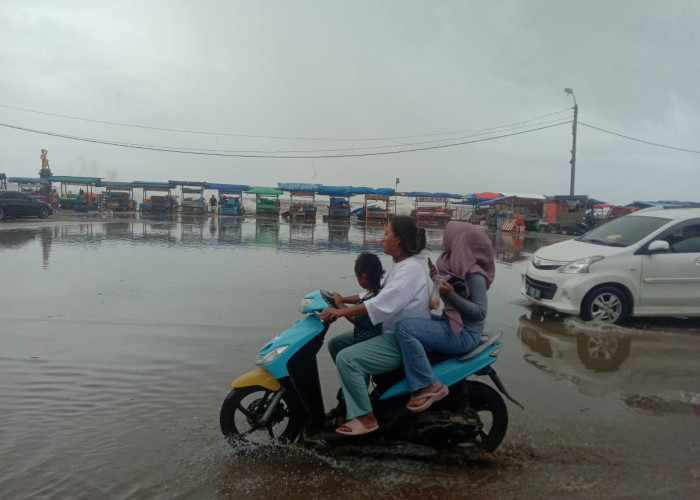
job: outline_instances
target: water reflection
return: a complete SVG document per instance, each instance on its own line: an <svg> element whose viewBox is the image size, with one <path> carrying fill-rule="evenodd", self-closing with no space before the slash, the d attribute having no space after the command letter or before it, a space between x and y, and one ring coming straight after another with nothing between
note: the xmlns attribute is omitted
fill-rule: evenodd
<svg viewBox="0 0 700 500"><path fill-rule="evenodd" d="M299 246L312 247L314 243L314 232L316 227L315 223L306 222L299 220L292 220L289 224L289 246Z"/></svg>
<svg viewBox="0 0 700 500"><path fill-rule="evenodd" d="M329 221L328 226L328 241L329 247L343 247L349 245L350 222L343 222Z"/></svg>
<svg viewBox="0 0 700 500"><path fill-rule="evenodd" d="M3 231L2 236L0 239L0 247L7 248L20 248L36 238L38 231L34 230L21 230L13 230Z"/></svg>
<svg viewBox="0 0 700 500"><path fill-rule="evenodd" d="M255 221L255 237L253 243L262 246L278 246L279 240L280 224L278 220L271 220L263 218L257 218Z"/></svg>
<svg viewBox="0 0 700 500"><path fill-rule="evenodd" d="M334 222L329 224L318 225L295 221L289 223L267 218L219 217L183 217L164 215L143 215L139 218L108 218L98 221L77 223L73 221L42 228L14 228L0 231L0 247L13 248L32 244L40 235L42 248L42 260L45 266L49 265L51 245L56 244L78 244L99 243L106 240L119 240L133 244L149 244L165 246L181 245L191 247L225 244L230 245L250 245L273 247L296 252L341 251L352 253L369 250L378 253L382 253L381 244L384 234L384 226ZM487 231L494 244L497 261L509 263L525 259L539 246L540 242L536 237L524 237L508 233ZM438 252L442 249L442 229L426 229L426 244L429 251Z"/></svg>
<svg viewBox="0 0 700 500"><path fill-rule="evenodd" d="M624 328L618 326L596 325L573 318L562 320L551 318L533 312L519 318L518 337L527 348L524 357L527 362L559 380L569 383L582 393L594 396L615 396L629 406L656 412L700 414L700 365L696 362L700 354L700 338L694 335Z"/></svg>
<svg viewBox="0 0 700 500"><path fill-rule="evenodd" d="M241 244L243 241L243 225L241 217L219 217L218 224L217 240L221 244Z"/></svg>

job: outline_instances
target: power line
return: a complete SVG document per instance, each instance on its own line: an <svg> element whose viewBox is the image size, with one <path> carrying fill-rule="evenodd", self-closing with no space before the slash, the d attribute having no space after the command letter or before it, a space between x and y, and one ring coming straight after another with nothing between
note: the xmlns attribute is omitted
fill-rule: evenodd
<svg viewBox="0 0 700 500"><path fill-rule="evenodd" d="M288 155L266 154L249 154L238 152L218 152L210 150L195 150L191 149L163 147L111 141L67 135L54 132L43 131L1 123L0 126L12 129L44 135L80 141L128 148L185 154L190 154L208 156L284 159L316 159L373 156L397 154L445 148L499 139L529 133L570 123L571 120L535 128L492 137L462 141L453 143L390 151L362 153L348 153L333 155Z"/></svg>
<svg viewBox="0 0 700 500"><path fill-rule="evenodd" d="M634 141L644 143L646 144L664 148L681 151L693 153L700 154L700 151L696 150L682 148L665 145L644 140L635 138L625 135L607 130L591 125L584 123L579 121L578 124L582 125L589 128Z"/></svg>
<svg viewBox="0 0 700 500"><path fill-rule="evenodd" d="M251 138L292 140L325 141L383 141L412 139L422 137L433 137L440 136L461 135L466 133L479 132L502 129L524 124L560 114L570 111L568 108L515 123L469 131L402 136L398 137L378 138L324 138L302 137L278 136L260 135L240 134L217 132L167 128L131 124L109 121L91 119L41 111L0 103L0 107L37 114L62 118L79 121L124 127L158 131L182 133L217 136L225 136Z"/></svg>

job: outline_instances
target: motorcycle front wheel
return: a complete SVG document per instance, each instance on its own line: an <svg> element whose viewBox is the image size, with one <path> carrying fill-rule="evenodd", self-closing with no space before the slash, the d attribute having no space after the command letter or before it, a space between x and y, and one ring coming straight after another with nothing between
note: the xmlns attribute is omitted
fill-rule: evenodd
<svg viewBox="0 0 700 500"><path fill-rule="evenodd" d="M476 440L477 445L488 452L493 452L501 443L505 436L508 425L508 414L506 405L499 393L494 389L488 385L481 382L468 380L467 383L469 398L469 409L477 414L479 422L478 424Z"/></svg>
<svg viewBox="0 0 700 500"><path fill-rule="evenodd" d="M228 442L232 445L243 443L264 444L283 444L292 442L298 436L301 426L301 419L291 410L288 398L283 395L267 422L263 425L260 421L277 393L260 386L250 386L231 390L223 403L220 412L220 427Z"/></svg>

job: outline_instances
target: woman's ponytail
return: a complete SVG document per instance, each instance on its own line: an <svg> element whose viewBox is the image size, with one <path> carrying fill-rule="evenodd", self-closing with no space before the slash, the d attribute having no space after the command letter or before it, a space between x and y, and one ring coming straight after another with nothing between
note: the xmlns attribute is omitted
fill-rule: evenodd
<svg viewBox="0 0 700 500"><path fill-rule="evenodd" d="M403 253L410 255L415 255L421 252L426 247L426 238L424 229L418 229L412 218L405 216L397 216L392 218L390 223L392 231L400 240Z"/></svg>

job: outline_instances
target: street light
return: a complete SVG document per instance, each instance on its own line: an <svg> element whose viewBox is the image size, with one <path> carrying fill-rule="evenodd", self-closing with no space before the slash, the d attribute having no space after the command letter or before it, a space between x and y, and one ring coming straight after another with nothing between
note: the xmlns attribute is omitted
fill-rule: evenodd
<svg viewBox="0 0 700 500"><path fill-rule="evenodd" d="M571 166L570 192L570 196L574 196L575 175L576 151L576 143L577 123L578 107L573 90L568 87L564 89L565 94L571 95L574 100L574 116L572 128L573 144L572 142L571 158L570 162Z"/></svg>
<svg viewBox="0 0 700 500"><path fill-rule="evenodd" d="M398 177L396 177L395 182L394 204L395 205L394 210L394 215L396 215L397 211L397 195L396 195L398 187L400 180Z"/></svg>

